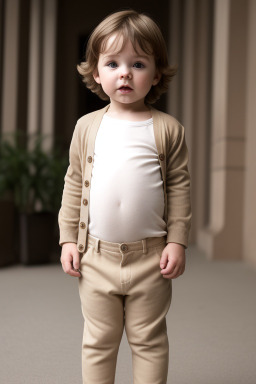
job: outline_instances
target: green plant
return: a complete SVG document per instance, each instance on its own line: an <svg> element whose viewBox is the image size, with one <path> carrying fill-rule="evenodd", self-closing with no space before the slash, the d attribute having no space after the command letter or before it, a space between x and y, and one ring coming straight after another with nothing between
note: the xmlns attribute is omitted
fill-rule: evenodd
<svg viewBox="0 0 256 384"><path fill-rule="evenodd" d="M60 207L65 174L68 164L68 153L62 153L60 147L56 147L49 151L43 150L43 141L50 136L40 134L30 135L25 134L20 131L11 134L1 135L0 140L0 198L10 193L13 197L15 205L19 211L23 213L44 212L57 212Z"/></svg>

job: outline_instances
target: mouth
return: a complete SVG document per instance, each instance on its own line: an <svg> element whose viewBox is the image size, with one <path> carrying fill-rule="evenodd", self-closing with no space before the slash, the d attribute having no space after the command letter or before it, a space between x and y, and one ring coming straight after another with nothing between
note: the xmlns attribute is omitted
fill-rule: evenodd
<svg viewBox="0 0 256 384"><path fill-rule="evenodd" d="M120 87L119 90L120 91L123 93L127 93L132 91L132 88L128 86L124 85Z"/></svg>

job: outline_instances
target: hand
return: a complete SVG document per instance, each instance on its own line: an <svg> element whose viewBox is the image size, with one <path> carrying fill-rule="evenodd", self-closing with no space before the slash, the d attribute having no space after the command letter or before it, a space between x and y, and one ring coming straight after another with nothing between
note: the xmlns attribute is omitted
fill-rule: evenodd
<svg viewBox="0 0 256 384"><path fill-rule="evenodd" d="M80 270L79 272L80 263L80 259L76 244L74 243L64 243L62 246L62 251L60 260L62 264L62 267L65 273L70 274L68 275L76 277L80 277L82 276Z"/></svg>
<svg viewBox="0 0 256 384"><path fill-rule="evenodd" d="M160 260L160 264L161 272L163 276L163 278L172 279L176 278L184 273L185 269L185 249L183 245L176 243L168 243L166 247L164 249Z"/></svg>

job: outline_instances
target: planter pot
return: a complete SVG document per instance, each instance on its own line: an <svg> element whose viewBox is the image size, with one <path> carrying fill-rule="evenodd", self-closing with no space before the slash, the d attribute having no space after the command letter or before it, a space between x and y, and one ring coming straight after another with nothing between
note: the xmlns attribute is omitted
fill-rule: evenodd
<svg viewBox="0 0 256 384"><path fill-rule="evenodd" d="M14 251L15 239L14 231L15 223L15 210L14 205L12 201L5 200L1 200L0 203L0 246L0 267L6 266L14 263L18 261Z"/></svg>
<svg viewBox="0 0 256 384"><path fill-rule="evenodd" d="M20 219L19 233L20 241L19 240L20 248L20 262L25 265L50 263L52 249L54 238L54 232L55 214L47 212L35 212L37 213L27 214L20 213L19 217Z"/></svg>

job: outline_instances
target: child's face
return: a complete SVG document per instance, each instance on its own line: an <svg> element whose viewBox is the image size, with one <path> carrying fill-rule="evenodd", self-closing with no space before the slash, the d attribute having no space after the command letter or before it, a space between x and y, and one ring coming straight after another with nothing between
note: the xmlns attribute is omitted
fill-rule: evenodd
<svg viewBox="0 0 256 384"><path fill-rule="evenodd" d="M153 55L147 55L138 45L136 54L131 42L128 40L121 51L117 54L123 41L119 41L117 47L114 43L115 48L114 50L111 46L116 36L111 36L107 42L105 52L100 54L97 69L94 75L94 78L97 83L101 85L104 91L110 98L111 104L126 104L131 106L131 104L135 107L144 106L144 99L150 90L152 85L156 85L160 81L160 76L157 72Z"/></svg>

